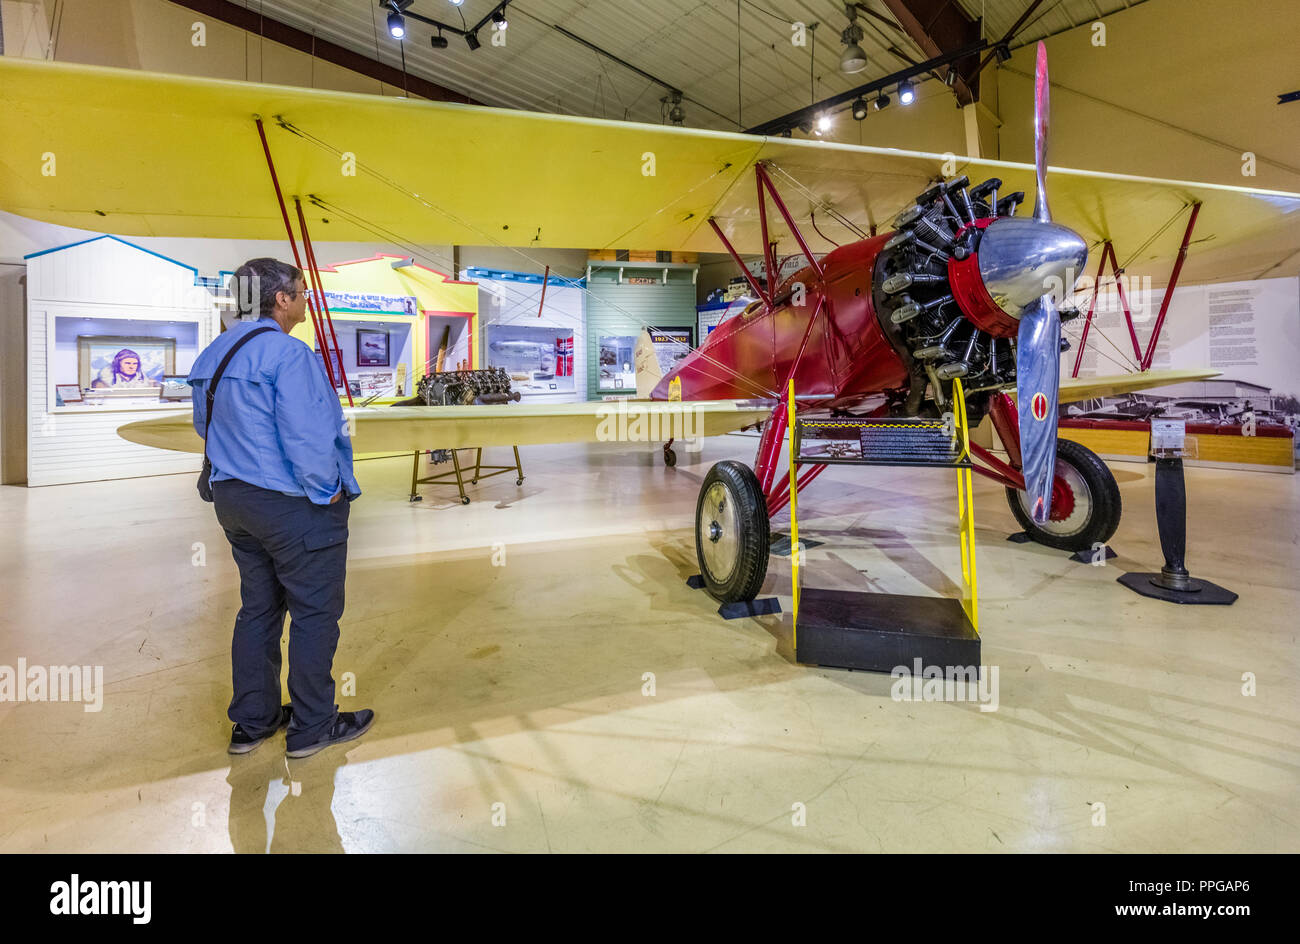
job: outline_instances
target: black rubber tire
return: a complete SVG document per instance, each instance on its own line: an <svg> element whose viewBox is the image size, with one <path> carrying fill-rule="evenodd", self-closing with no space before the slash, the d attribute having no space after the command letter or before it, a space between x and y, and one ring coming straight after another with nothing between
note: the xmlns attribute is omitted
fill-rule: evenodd
<svg viewBox="0 0 1300 944"><path fill-rule="evenodd" d="M675 451L667 447L664 451L664 462L666 466L670 468L675 467L677 459Z"/></svg>
<svg viewBox="0 0 1300 944"><path fill-rule="evenodd" d="M523 482L523 478L517 478L516 481L516 485L518 486L522 486Z"/></svg>
<svg viewBox="0 0 1300 944"><path fill-rule="evenodd" d="M1117 530L1122 512L1122 504L1118 484L1108 467L1095 453L1078 443L1064 438L1057 438L1057 460L1073 467L1083 479L1091 494L1092 506L1090 513L1080 529L1069 535L1056 534L1045 530L1034 522L1021 505L1020 490L1009 488L1005 490L1008 503L1016 520L1036 543L1062 550L1073 551L1091 550L1097 544L1105 544Z"/></svg>
<svg viewBox="0 0 1300 944"><path fill-rule="evenodd" d="M729 460L717 463L709 470L699 492L695 520L697 558L705 588L709 594L721 603L747 602L756 598L766 576L770 546L770 530L766 501L753 470L741 462ZM734 536L738 544L734 565L728 574L715 574L710 571L704 551L700 524L706 497L715 484L720 484L725 491L725 499L733 504L737 525Z"/></svg>
<svg viewBox="0 0 1300 944"><path fill-rule="evenodd" d="M463 497L460 502L464 505L469 505L470 501L469 497Z"/></svg>

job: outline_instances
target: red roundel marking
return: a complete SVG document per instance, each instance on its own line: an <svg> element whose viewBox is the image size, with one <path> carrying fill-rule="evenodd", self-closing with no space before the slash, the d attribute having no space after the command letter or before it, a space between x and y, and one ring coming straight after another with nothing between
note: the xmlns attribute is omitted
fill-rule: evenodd
<svg viewBox="0 0 1300 944"><path fill-rule="evenodd" d="M1043 421L1047 415L1047 400L1044 394L1040 392L1033 395L1031 402L1031 412L1035 420Z"/></svg>

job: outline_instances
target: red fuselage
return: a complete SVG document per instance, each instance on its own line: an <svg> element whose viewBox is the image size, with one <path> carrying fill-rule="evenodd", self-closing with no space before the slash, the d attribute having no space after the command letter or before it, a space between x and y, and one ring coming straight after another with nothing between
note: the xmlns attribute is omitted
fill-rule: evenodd
<svg viewBox="0 0 1300 944"><path fill-rule="evenodd" d="M838 247L821 259L822 277L809 265L794 273L777 286L770 309L759 302L723 323L658 383L651 398L666 401L672 379L680 379L682 400L745 399L785 396L785 381L803 345L803 355L793 376L797 396L821 407L845 406L882 391L905 390L908 385L908 368L880 327L872 297L875 262L890 233ZM808 333L809 325L820 305L824 308L818 324Z"/></svg>

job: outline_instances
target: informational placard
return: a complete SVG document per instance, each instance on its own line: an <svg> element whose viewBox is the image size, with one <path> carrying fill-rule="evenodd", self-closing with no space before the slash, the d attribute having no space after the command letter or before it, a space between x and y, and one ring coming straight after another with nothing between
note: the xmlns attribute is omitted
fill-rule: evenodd
<svg viewBox="0 0 1300 944"><path fill-rule="evenodd" d="M1150 450L1152 455L1161 458L1184 457L1186 438L1186 421L1175 419L1153 418L1151 422L1151 437Z"/></svg>
<svg viewBox="0 0 1300 944"><path fill-rule="evenodd" d="M1220 377L1063 405L1061 417L1145 421L1155 416L1220 426L1279 425L1295 430L1300 424L1300 297L1300 278L1273 278L1246 282L1178 286L1171 300L1151 364L1151 369L1207 367L1221 371ZM1078 373L1079 378L1135 372L1137 358L1114 280L1106 280L1098 297ZM1145 351L1157 320L1164 290L1145 288L1133 281L1124 284L1139 348ZM1067 380L1072 375L1085 320L1082 316L1062 326L1072 348L1061 356L1061 377ZM1091 288L1070 300L1085 314L1092 295Z"/></svg>

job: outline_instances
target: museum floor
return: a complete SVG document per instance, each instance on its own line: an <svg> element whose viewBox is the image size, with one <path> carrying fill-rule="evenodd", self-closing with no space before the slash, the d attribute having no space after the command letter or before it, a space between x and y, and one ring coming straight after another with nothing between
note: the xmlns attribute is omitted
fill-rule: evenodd
<svg viewBox="0 0 1300 944"><path fill-rule="evenodd" d="M1123 569L1158 569L1151 481L1144 465L1115 465L1126 509L1109 566L1076 565L1061 552L1004 541L1014 524L998 487L976 479L984 665L999 667L998 706L891 700L889 676L802 667L789 660L789 562L774 556L766 590L781 596L785 616L727 622L683 580L695 570L691 525L698 485L709 463L728 456L752 460L753 438L716 438L669 470L645 447L561 446L524 448L525 486L504 475L484 483L466 508L427 486L425 502L408 505L409 458L359 463L364 497L353 507L348 603L334 674L355 673L357 696L340 698L342 708L373 707L379 718L365 739L300 761L285 761L282 735L245 757L228 757L229 631L237 608L237 575L210 507L196 499L191 475L0 492L1 664L103 665L106 691L98 714L71 703L0 703L0 851L1198 851L1300 850L1300 653L1297 647L1300 481L1296 476L1189 469L1191 569L1242 594L1232 608L1175 606L1138 597L1114 582ZM805 585L951 595L957 572L952 476L934 471L831 469L805 494L800 530L825 544L809 551ZM1243 696L1243 673L1254 673L1258 694Z"/></svg>

